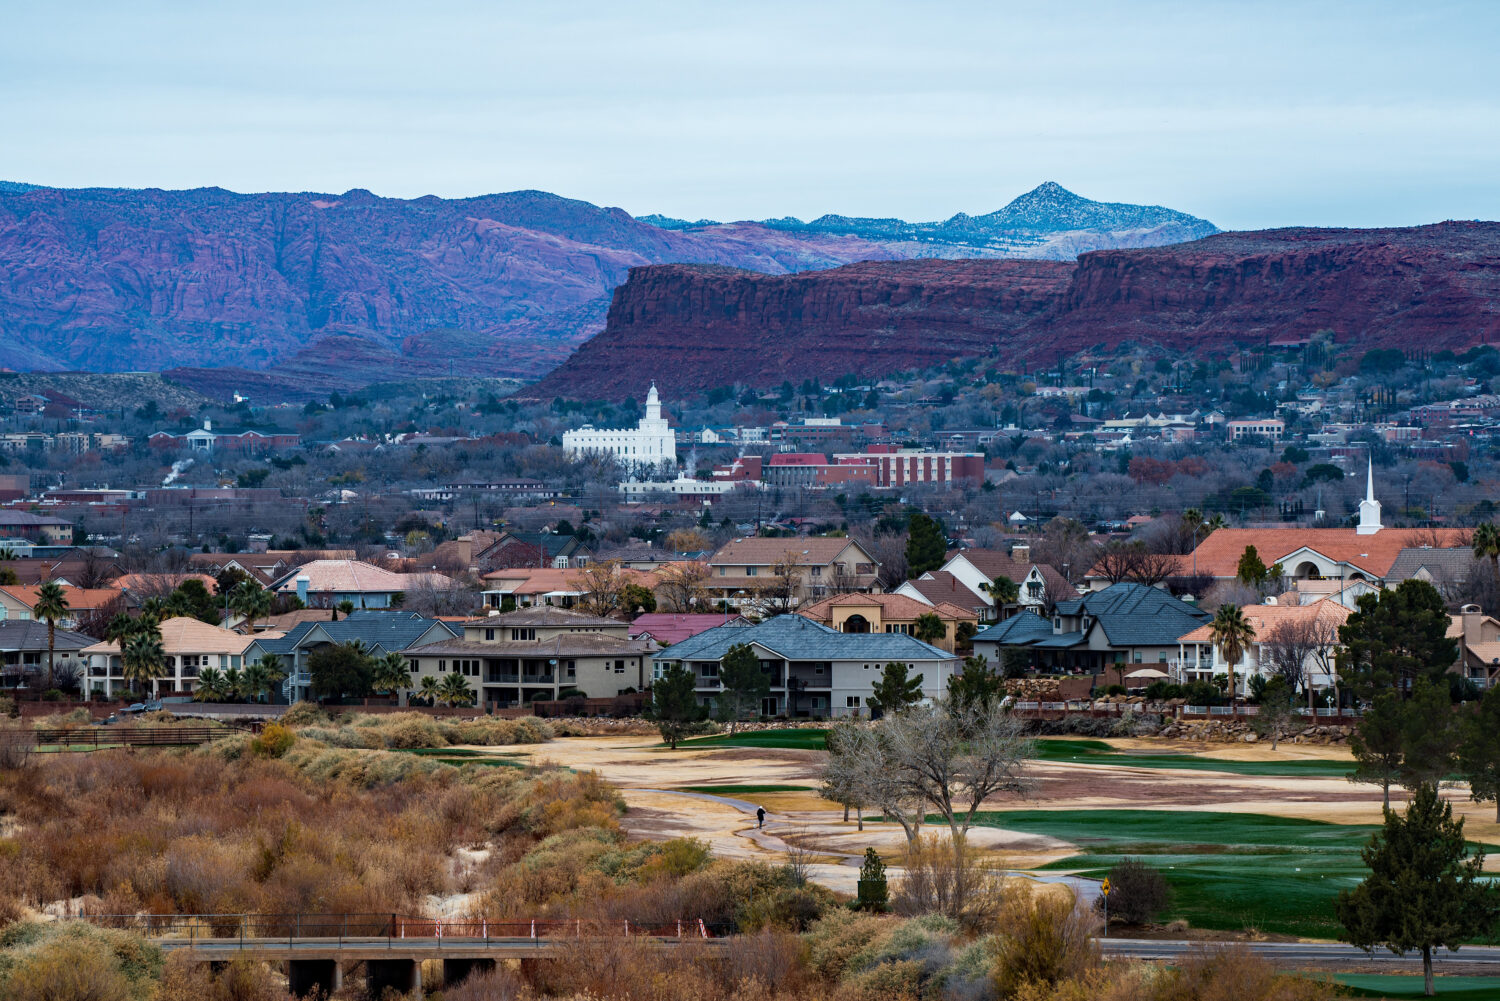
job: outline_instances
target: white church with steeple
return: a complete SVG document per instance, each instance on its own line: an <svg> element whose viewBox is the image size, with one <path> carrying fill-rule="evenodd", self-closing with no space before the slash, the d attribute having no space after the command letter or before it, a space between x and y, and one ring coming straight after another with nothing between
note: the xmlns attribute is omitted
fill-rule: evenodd
<svg viewBox="0 0 1500 1001"><path fill-rule="evenodd" d="M570 457L576 458L592 454L613 456L620 465L633 470L659 467L666 464L675 471L677 461L674 434L662 412L658 391L653 381L647 396L644 416L633 429L597 429L589 425L564 433L562 440L564 449Z"/></svg>
<svg viewBox="0 0 1500 1001"><path fill-rule="evenodd" d="M1360 502L1358 509L1359 519L1356 529L1356 535L1373 535L1382 530L1381 517L1381 503L1375 498L1373 482L1373 461L1369 458L1367 469L1367 487L1365 499Z"/></svg>

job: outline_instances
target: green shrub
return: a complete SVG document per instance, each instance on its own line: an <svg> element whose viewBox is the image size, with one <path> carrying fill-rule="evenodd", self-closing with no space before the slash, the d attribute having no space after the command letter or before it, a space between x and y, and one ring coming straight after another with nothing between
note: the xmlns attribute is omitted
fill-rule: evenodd
<svg viewBox="0 0 1500 1001"><path fill-rule="evenodd" d="M299 701L288 708L279 718L279 722L288 727L297 727L327 723L330 717L317 704L306 701Z"/></svg>
<svg viewBox="0 0 1500 1001"><path fill-rule="evenodd" d="M11 1001L149 1001L154 997L164 961L160 949L127 932L101 928L83 922L67 921L51 923L24 923L11 926L0 933L0 995Z"/></svg>

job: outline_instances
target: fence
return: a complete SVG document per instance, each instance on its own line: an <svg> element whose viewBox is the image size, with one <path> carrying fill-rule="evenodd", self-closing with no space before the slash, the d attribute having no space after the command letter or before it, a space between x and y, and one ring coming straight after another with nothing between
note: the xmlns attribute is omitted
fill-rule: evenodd
<svg viewBox="0 0 1500 1001"><path fill-rule="evenodd" d="M57 745L69 748L95 748L126 746L187 746L198 745L222 738L236 732L234 728L198 726L139 727L123 726L82 726L75 728L29 728L17 727L0 730L0 743L36 747L47 745Z"/></svg>
<svg viewBox="0 0 1500 1001"><path fill-rule="evenodd" d="M483 919L445 920L385 913L369 914L198 914L176 915L130 914L85 914L79 919L105 927L132 931L149 938L197 942L228 941L311 940L332 941L382 939L395 940L420 939L484 941L495 939L570 939L625 936L642 938L707 939L722 935L729 929L693 918L646 922L629 920L497 920Z"/></svg>

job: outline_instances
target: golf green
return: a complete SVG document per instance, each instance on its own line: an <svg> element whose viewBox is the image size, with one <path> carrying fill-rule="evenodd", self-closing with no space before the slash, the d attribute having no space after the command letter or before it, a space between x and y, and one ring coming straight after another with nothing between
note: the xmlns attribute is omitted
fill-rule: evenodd
<svg viewBox="0 0 1500 1001"><path fill-rule="evenodd" d="M769 730L750 731L697 738L679 742L679 748L729 747L795 749L825 750L827 730L822 728L789 728Z"/></svg>
<svg viewBox="0 0 1500 1001"><path fill-rule="evenodd" d="M1036 740L1036 760L1052 762L1072 762L1096 765L1210 771L1255 776L1294 776L1343 778L1353 769L1352 761L1290 759L1282 761L1235 761L1172 752L1160 753L1118 750L1104 741L1055 738L1040 738Z"/></svg>
<svg viewBox="0 0 1500 1001"><path fill-rule="evenodd" d="M1395 999L1418 998L1424 997L1424 979L1419 976L1343 974L1331 974L1331 979L1346 986L1352 996ZM1494 1001L1500 997L1500 977L1466 976L1440 976L1435 978L1436 995L1448 1001ZM1460 950L1456 958L1463 958Z"/></svg>

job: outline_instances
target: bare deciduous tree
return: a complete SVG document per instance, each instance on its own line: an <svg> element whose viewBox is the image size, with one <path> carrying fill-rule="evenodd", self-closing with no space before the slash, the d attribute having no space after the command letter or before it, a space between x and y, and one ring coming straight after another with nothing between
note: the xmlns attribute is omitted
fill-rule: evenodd
<svg viewBox="0 0 1500 1001"><path fill-rule="evenodd" d="M705 583L709 575L708 565L700 563L680 562L667 565L655 573L655 592L659 611L682 613L689 613L699 606L708 608L709 600Z"/></svg>
<svg viewBox="0 0 1500 1001"><path fill-rule="evenodd" d="M1100 555L1093 570L1112 584L1129 581L1147 586L1154 586L1166 580L1179 572L1179 560L1175 555L1151 552L1141 544L1110 544Z"/></svg>
<svg viewBox="0 0 1500 1001"><path fill-rule="evenodd" d="M587 613L603 617L609 617L620 611L622 606L625 586L631 582L617 561L607 560L589 564L567 579L568 583L584 593L579 600L579 608Z"/></svg>

